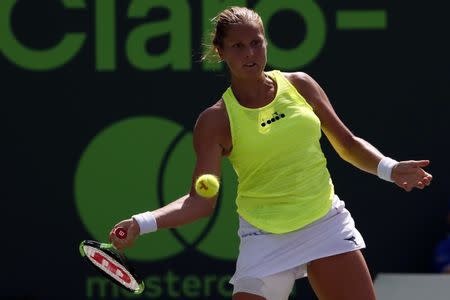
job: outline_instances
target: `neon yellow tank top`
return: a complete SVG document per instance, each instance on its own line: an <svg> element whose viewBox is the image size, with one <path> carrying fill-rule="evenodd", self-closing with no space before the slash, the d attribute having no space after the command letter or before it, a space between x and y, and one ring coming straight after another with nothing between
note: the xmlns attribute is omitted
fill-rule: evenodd
<svg viewBox="0 0 450 300"><path fill-rule="evenodd" d="M233 147L229 159L238 177L237 202L237 212L250 224L265 231L275 233L286 233L303 227L325 215L330 210L334 192L334 188L326 165L326 161L319 142L321 135L320 121L310 106L297 90L279 70L265 73L277 83L276 96L272 102L261 108L246 108L239 104L230 87L226 91L223 96L229 118Z"/></svg>

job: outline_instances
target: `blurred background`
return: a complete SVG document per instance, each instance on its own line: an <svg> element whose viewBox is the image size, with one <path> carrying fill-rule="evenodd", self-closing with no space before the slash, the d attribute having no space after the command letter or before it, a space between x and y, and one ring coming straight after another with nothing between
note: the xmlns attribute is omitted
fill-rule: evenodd
<svg viewBox="0 0 450 300"><path fill-rule="evenodd" d="M447 237L447 216L450 202L448 162L450 118L449 94L450 72L449 20L442 1L362 1L262 0L258 1L180 0L0 0L0 57L2 128L1 167L2 173L3 241L2 246L4 279L0 287L0 299L230 299L231 287L227 282L233 271L238 248L237 223L234 202L236 180L229 164L225 160L221 196L216 214L209 219L175 230L167 230L143 237L127 254L148 286L144 294L135 297L112 285L81 259L77 248L82 239L106 241L110 228L118 221L138 212L159 207L186 193L190 185L194 155L192 149L192 128L199 113L217 101L230 83L224 66L200 62L203 42L211 28L209 20L226 7L236 5L254 8L263 18L269 43L268 70L303 71L314 77L324 88L339 116L354 133L372 143L385 154L398 160L430 159L428 170L435 178L427 190L406 193L393 185L361 172L340 159L324 137L322 143L337 193L346 203L367 243L364 253L374 279L381 273L431 274L444 271L446 263L438 244ZM307 280L298 281L293 299L315 299Z"/></svg>

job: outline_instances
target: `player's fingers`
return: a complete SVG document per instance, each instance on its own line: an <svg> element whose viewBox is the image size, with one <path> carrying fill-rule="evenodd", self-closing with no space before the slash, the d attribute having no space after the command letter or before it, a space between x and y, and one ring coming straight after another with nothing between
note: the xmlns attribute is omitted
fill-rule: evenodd
<svg viewBox="0 0 450 300"><path fill-rule="evenodd" d="M423 178L427 178L428 181L431 181L432 179L432 175L428 173L423 169L421 167L417 167L416 172L416 176L422 180ZM414 168L416 168L415 166Z"/></svg>
<svg viewBox="0 0 450 300"><path fill-rule="evenodd" d="M430 185L430 184L432 180L432 176L429 174L425 172L423 173L425 174L420 174L416 180L421 182L426 186Z"/></svg>
<svg viewBox="0 0 450 300"><path fill-rule="evenodd" d="M114 231L115 233L115 228L111 229L111 230L109 234L109 241L112 242L116 237Z"/></svg>
<svg viewBox="0 0 450 300"><path fill-rule="evenodd" d="M402 185L401 185L404 190L407 191L407 182L403 182Z"/></svg>
<svg viewBox="0 0 450 300"><path fill-rule="evenodd" d="M409 184L407 183L409 182L403 182L402 186L405 191L410 192L411 190L411 188Z"/></svg>
<svg viewBox="0 0 450 300"><path fill-rule="evenodd" d="M122 241L118 242L118 248L121 252L122 251L129 246L127 244L126 242L121 240Z"/></svg>
<svg viewBox="0 0 450 300"><path fill-rule="evenodd" d="M423 177L421 181L422 181L424 185L429 186L431 182L431 178L427 176L426 176L424 177Z"/></svg>
<svg viewBox="0 0 450 300"><path fill-rule="evenodd" d="M420 161L415 161L411 162L415 165L413 166L421 167L425 167L429 165L430 163L430 161L428 160L418 160Z"/></svg>
<svg viewBox="0 0 450 300"><path fill-rule="evenodd" d="M112 241L112 243L116 249L119 249L117 250L122 251L125 247L124 242L121 240L117 239L117 237L114 237Z"/></svg>
<svg viewBox="0 0 450 300"><path fill-rule="evenodd" d="M123 248L125 248L119 243L113 243L114 247L121 252L123 252Z"/></svg>

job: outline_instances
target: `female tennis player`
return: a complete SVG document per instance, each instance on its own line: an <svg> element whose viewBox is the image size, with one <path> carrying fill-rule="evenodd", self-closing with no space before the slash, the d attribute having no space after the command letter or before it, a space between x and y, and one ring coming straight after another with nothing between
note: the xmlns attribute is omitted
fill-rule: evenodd
<svg viewBox="0 0 450 300"><path fill-rule="evenodd" d="M231 77L231 84L220 100L200 114L195 125L193 138L196 157L196 163L192 182L202 174L220 175L221 157L228 157L237 174L239 184L236 202L239 219L240 250L235 273L230 282L234 285L233 300L249 300L254 299L287 300L295 280L307 276L318 298L322 300L370 300L375 298L371 277L360 249L365 247L364 241L343 201L336 196L319 140L323 131L341 158L360 169L392 182L407 191L417 188L422 189L430 184L432 176L422 169L429 164L428 160L398 162L385 156L369 143L353 134L338 117L324 91L314 79L302 72L287 73L274 70L265 72L267 43L261 18L255 11L241 7L230 7L214 18L215 28L213 35L212 49L228 67ZM214 211L215 199L207 201L199 196L192 187L190 193L157 210L141 213L119 223L113 228L126 227L129 236L123 241L111 234L110 238L117 248L129 247L138 236L158 229L178 227L209 215Z"/></svg>

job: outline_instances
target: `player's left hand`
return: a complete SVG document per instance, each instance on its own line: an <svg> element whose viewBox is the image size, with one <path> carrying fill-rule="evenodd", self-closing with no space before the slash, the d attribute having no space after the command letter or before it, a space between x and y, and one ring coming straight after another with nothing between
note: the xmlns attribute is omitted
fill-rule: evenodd
<svg viewBox="0 0 450 300"><path fill-rule="evenodd" d="M408 161L400 161L393 169L391 174L391 178L395 183L398 186L409 192L414 188L423 189L431 183L432 179L432 175L426 172L423 168L429 165L430 161L428 160L421 160L417 161L412 160Z"/></svg>

